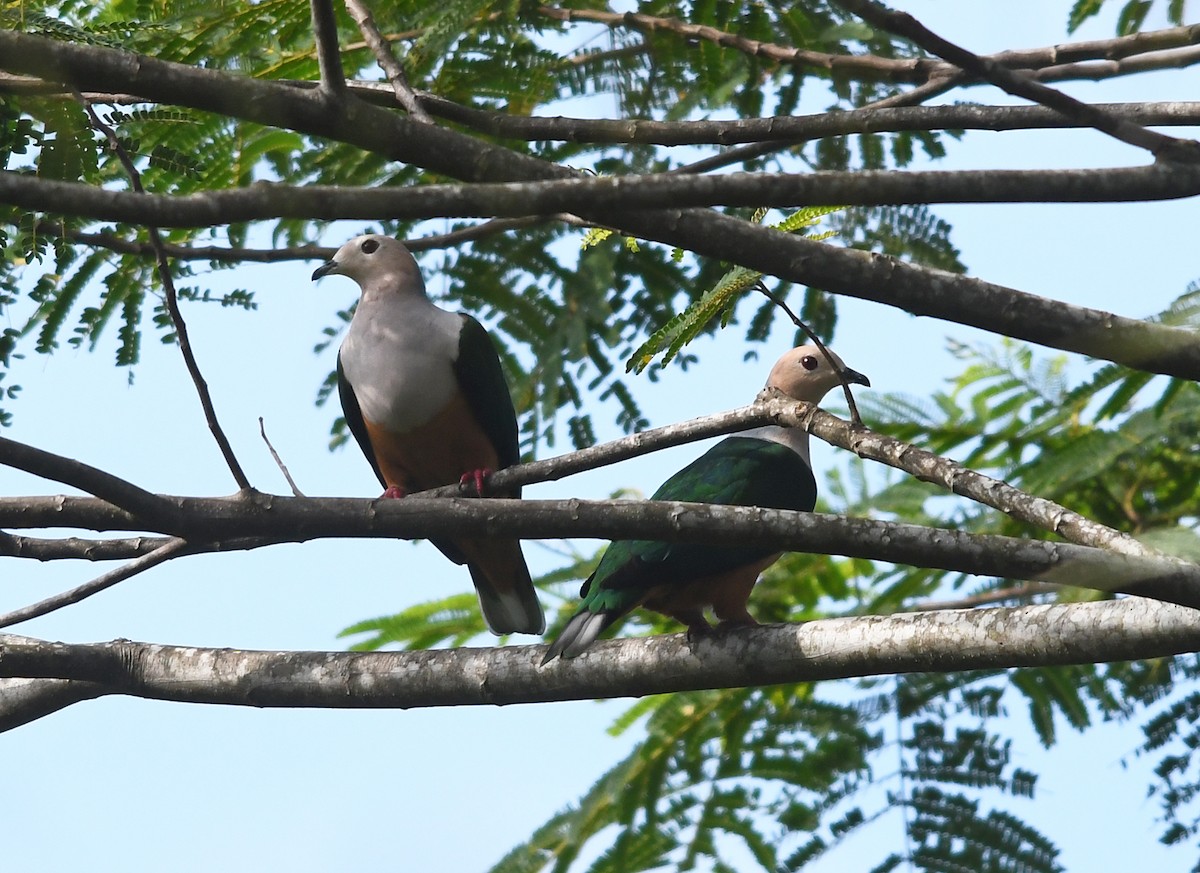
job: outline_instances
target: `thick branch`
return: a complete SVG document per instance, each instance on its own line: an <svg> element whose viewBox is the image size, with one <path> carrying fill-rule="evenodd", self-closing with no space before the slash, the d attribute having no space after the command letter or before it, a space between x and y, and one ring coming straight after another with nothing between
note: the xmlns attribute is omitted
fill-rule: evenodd
<svg viewBox="0 0 1200 873"><path fill-rule="evenodd" d="M839 249L707 211L670 209L616 212L589 208L578 212L585 219L791 281L896 306L915 314L930 315L1154 372L1200 379L1200 349L1191 332L1077 308L992 284L906 264L889 257ZM386 111L348 99L336 114L292 87L90 46L72 44L9 31L0 31L0 63L11 71L70 82L87 81L95 88L141 93L151 102L173 103L346 142L387 157L473 182L577 177L577 172L473 139L435 125L420 125Z"/></svg>
<svg viewBox="0 0 1200 873"><path fill-rule="evenodd" d="M35 642L0 635L0 676L92 681L106 693L185 702L266 707L397 708L462 705L488 705L635 696L690 690L827 680L868 675L1046 666L1167 657L1200 649L1200 617L1193 611L1132 597L1111 602L916 613L823 620L729 631L689 643L684 634L600 642L578 659L537 667L546 647L540 645L402 652L271 652L165 646L124 640L90 645ZM17 718L0 710L0 726L15 726Z"/></svg>
<svg viewBox="0 0 1200 873"><path fill-rule="evenodd" d="M257 494L252 498L170 498L186 521L184 537L201 544L207 540L250 540L257 545L329 538L488 536L531 538L594 537L608 539L648 539L726 545L751 545L766 549L841 555L988 576L1075 585L1109 592L1124 591L1200 608L1200 567L1172 559L1122 554L1084 546L1013 537L983 535L883 521L748 507L651 501L553 501L410 497L400 501L341 498L297 498ZM122 512L94 498L0 498L0 526L9 528L63 526L100 530L129 529L136 523Z"/></svg>

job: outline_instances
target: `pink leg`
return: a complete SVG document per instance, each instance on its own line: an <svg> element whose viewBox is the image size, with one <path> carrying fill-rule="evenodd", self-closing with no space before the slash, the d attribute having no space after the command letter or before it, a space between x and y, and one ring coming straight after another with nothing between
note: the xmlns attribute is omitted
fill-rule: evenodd
<svg viewBox="0 0 1200 873"><path fill-rule="evenodd" d="M381 498L393 499L404 498L407 492L399 486L395 485L391 485L385 490L381 496Z"/></svg>
<svg viewBox="0 0 1200 873"><path fill-rule="evenodd" d="M486 468L482 468L463 473L460 479L460 485L474 484L477 495L481 497L485 496L485 483L487 478L492 474L492 470Z"/></svg>

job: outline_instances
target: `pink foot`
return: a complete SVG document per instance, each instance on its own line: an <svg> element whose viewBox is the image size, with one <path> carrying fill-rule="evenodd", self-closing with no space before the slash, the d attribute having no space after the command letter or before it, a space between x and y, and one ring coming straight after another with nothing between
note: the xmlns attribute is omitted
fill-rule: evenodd
<svg viewBox="0 0 1200 873"><path fill-rule="evenodd" d="M463 473L460 479L460 485L474 484L477 495L481 497L485 496L485 480L493 473L490 469L483 468Z"/></svg>
<svg viewBox="0 0 1200 873"><path fill-rule="evenodd" d="M387 488L381 496L381 498L393 499L404 498L407 492L402 488L393 484Z"/></svg>

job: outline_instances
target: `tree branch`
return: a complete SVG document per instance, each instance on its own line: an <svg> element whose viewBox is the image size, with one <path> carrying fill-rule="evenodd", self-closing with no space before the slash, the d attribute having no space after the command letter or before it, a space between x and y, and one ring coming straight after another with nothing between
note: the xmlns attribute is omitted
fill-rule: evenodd
<svg viewBox="0 0 1200 873"><path fill-rule="evenodd" d="M893 10L873 0L837 0L838 4L874 25L906 38L922 48L941 57L967 72L992 83L1009 93L1026 98L1052 108L1070 118L1075 118L1121 141L1147 150L1157 158L1200 164L1200 143L1168 136L1110 115L1097 108L1039 83L1024 73L1015 72L996 62L972 53L932 32L911 15Z"/></svg>
<svg viewBox="0 0 1200 873"><path fill-rule="evenodd" d="M607 144L653 144L666 146L751 143L796 144L826 137L854 134L938 130L985 130L996 131L1087 128L1092 125L1044 106L1001 106L963 103L935 106L896 105L901 96L910 101L928 99L947 89L940 80L932 86L923 86L863 108L823 114L718 120L662 121L635 119L597 119L557 116L519 116L467 108L442 99L426 98L425 102L440 116L488 134L512 139ZM1200 124L1200 102L1170 101L1164 102L1095 104L1095 108L1133 123L1187 126Z"/></svg>
<svg viewBox="0 0 1200 873"><path fill-rule="evenodd" d="M397 188L267 184L182 195L143 194L46 179L13 171L0 171L0 200L15 206L99 220L168 227L206 227L283 218L321 220L467 218L489 216L520 217L589 210L645 210L666 200L682 207L713 206L792 208L833 203L848 205L901 205L915 203L1097 203L1178 199L1200 195L1200 166L1156 164L1139 167L1057 170L888 171L825 171L809 173L650 174L477 184L435 184Z"/></svg>
<svg viewBox="0 0 1200 873"><path fill-rule="evenodd" d="M208 387L194 354L186 324L178 304L178 298L166 253L158 226L151 221L146 227L150 243L155 253L157 270L165 295L165 302L174 327L186 368L193 382L208 426L240 490L248 491L251 487L218 420ZM86 99L76 91L76 96L86 113L92 126L105 137L128 175L133 192L130 196L144 199L148 196L143 187L140 174L113 130L101 120Z"/></svg>
<svg viewBox="0 0 1200 873"><path fill-rule="evenodd" d="M34 721L73 704L111 694L103 685L69 680L42 680L10 679L0 681L0 733Z"/></svg>
<svg viewBox="0 0 1200 873"><path fill-rule="evenodd" d="M395 56L389 43L378 29L368 8L362 0L345 0L345 6L357 24L366 42L372 50L378 63L388 77L397 101L417 122L432 123L432 119L419 102L408 81L402 66Z"/></svg>
<svg viewBox="0 0 1200 873"><path fill-rule="evenodd" d="M336 20L331 0L310 0L310 10L321 80L319 89L323 97L332 101L342 98L346 91L346 83L339 50Z"/></svg>
<svg viewBox="0 0 1200 873"><path fill-rule="evenodd" d="M73 537L54 539L20 536L0 531L0 557L11 557L33 559L40 561L75 559L93 561L122 560L139 557L153 551L170 540L166 537L140 537L100 540L88 538Z"/></svg>
<svg viewBox="0 0 1200 873"><path fill-rule="evenodd" d="M811 51L749 39L712 27L691 24L675 19L636 13L616 13L598 10L564 9L542 6L537 9L541 15L563 21L589 21L603 24L611 28L624 27L649 35L660 31L669 32L687 40L705 41L780 63L831 71L862 80L880 79L921 84L936 78L954 75L959 69L954 63L926 58L897 59L866 55L840 55ZM1200 39L1200 25L1190 25L1108 39L1005 52L987 56L987 60L1006 67L1036 68L1094 59L1117 59L1148 52L1196 44Z"/></svg>
<svg viewBox="0 0 1200 873"><path fill-rule="evenodd" d="M162 524L170 526L175 518L175 508L170 502L127 481L90 465L0 436L0 464L81 490L126 511L133 517L155 518Z"/></svg>
<svg viewBox="0 0 1200 873"><path fill-rule="evenodd" d="M222 262L244 262L275 263L296 260L329 260L336 251L336 247L312 245L289 246L267 249L224 246L171 244L163 241L163 249L172 260L204 260ZM452 247L489 236L556 220L581 227L584 223L573 216L561 213L553 216L530 216L508 219L493 219L442 234L433 234L403 241L409 250L415 252ZM42 220L36 224L34 233L49 236L120 253L153 258L157 255L151 243L128 239L106 231L90 233L67 227L63 221ZM14 219L11 226L19 226Z"/></svg>
<svg viewBox="0 0 1200 873"><path fill-rule="evenodd" d="M1014 537L975 534L917 525L761 508L662 501L518 500L410 497L400 501L341 498L297 498L257 494L253 499L172 497L186 519L184 536L192 541L235 540L260 545L326 538L429 538L463 536L538 538L587 537L756 546L764 549L838 555L987 576L1064 584L1110 592L1135 593L1200 609L1200 567L1169 558L1117 553L1087 546ZM20 529L51 525L106 530L129 529L137 523L112 506L91 498L0 498L0 526Z"/></svg>
<svg viewBox="0 0 1200 873"><path fill-rule="evenodd" d="M463 705L491 705L638 696L691 690L819 681L860 676L1061 665L1168 657L1200 649L1200 617L1193 611L1136 598L1117 601L915 613L833 619L732 630L689 642L684 634L599 642L581 657L538 667L545 645L396 652L280 652L178 647L121 640L94 644L62 644L0 636L0 676L88 682L76 695L125 694L149 699L262 707L399 708ZM67 706L65 691L50 685L42 690L42 714L54 701ZM20 722L13 711L0 709L0 726L13 727ZM26 702L24 712L32 716L39 710Z"/></svg>
<svg viewBox="0 0 1200 873"><path fill-rule="evenodd" d="M84 584L25 607L0 615L0 629L41 616L81 601L116 584L188 551L187 540L172 538L149 553L141 556Z"/></svg>
<svg viewBox="0 0 1200 873"><path fill-rule="evenodd" d="M625 233L689 250L787 280L888 305L1147 370L1194 379L1200 377L1200 351L1191 332L1077 308L993 284L907 264L889 257L839 249L705 210L671 208L630 212L588 208L578 212L586 220L619 228ZM11 71L62 81L86 81L94 88L141 93L151 102L173 103L346 142L369 151L472 182L578 177L578 172L492 145L435 125L419 125L394 113L349 100L335 114L293 87L91 46L83 46L0 30L0 64ZM1189 175L1194 167L1180 166L1174 170Z"/></svg>

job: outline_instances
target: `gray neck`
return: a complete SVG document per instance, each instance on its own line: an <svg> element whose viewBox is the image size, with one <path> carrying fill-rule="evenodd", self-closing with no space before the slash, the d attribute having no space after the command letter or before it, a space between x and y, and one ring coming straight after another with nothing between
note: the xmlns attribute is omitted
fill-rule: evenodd
<svg viewBox="0 0 1200 873"><path fill-rule="evenodd" d="M804 460L805 464L811 469L811 464L809 450L809 434L802 428L769 425L731 435L733 436L756 438L773 442L786 446L791 449Z"/></svg>

